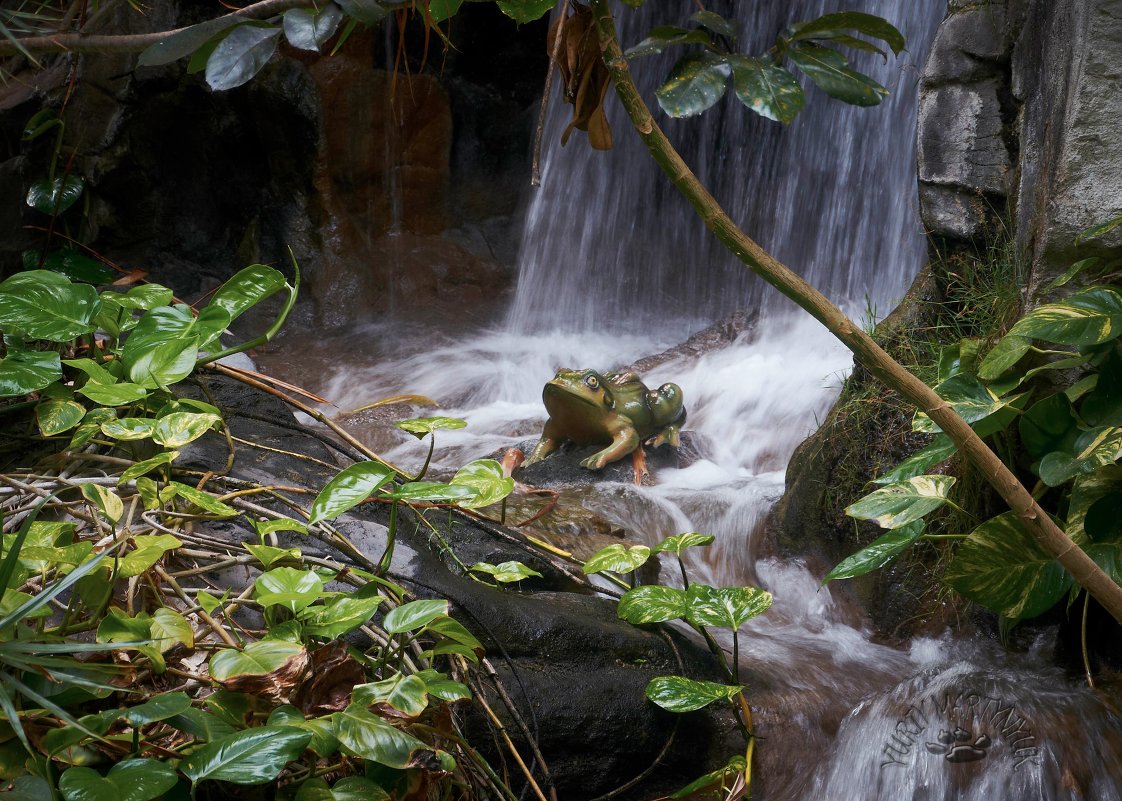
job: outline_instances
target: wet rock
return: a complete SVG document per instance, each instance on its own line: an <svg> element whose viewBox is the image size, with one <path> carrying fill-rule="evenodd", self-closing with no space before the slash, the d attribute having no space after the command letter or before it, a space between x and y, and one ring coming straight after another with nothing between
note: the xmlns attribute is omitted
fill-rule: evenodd
<svg viewBox="0 0 1122 801"><path fill-rule="evenodd" d="M575 446L570 443L534 465L519 468L515 475L518 480L531 486L553 488L579 486L595 483L610 482L622 483L635 482L631 456L610 463L601 470L595 471L581 466L580 462L603 449L603 445ZM681 432L681 446L676 450L668 445L654 449L644 446L647 468L653 476L661 469L675 469L687 466L697 459L697 454L689 432ZM518 448L528 455L533 448L537 440L528 440L518 444Z"/></svg>
<svg viewBox="0 0 1122 801"><path fill-rule="evenodd" d="M1008 60L1010 47L1007 40L1006 11L1003 5L999 4L973 6L948 16L940 27L924 70L924 83L931 84L946 82L968 83L993 75L1002 62Z"/></svg>
<svg viewBox="0 0 1122 801"><path fill-rule="evenodd" d="M942 86L925 91L921 97L919 111L918 161L919 176L922 183L954 186L969 191L998 195L1004 195L1007 190L1007 180L1011 165L1009 155L1002 138L1003 125L996 81L984 81L976 84Z"/></svg>

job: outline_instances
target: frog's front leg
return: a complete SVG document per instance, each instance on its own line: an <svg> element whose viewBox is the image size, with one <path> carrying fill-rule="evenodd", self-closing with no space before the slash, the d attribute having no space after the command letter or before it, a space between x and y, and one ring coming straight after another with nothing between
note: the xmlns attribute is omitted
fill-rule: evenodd
<svg viewBox="0 0 1122 801"><path fill-rule="evenodd" d="M638 433L634 427L628 427L615 432L611 444L604 449L581 461L583 467L593 470L600 470L608 463L617 460L630 453L640 446L640 439Z"/></svg>
<svg viewBox="0 0 1122 801"><path fill-rule="evenodd" d="M532 450L528 458L522 463L523 467L539 462L558 449L566 438L558 431L555 422L550 418L546 423L539 441Z"/></svg>
<svg viewBox="0 0 1122 801"><path fill-rule="evenodd" d="M680 426L676 424L672 424L662 428L656 435L647 441L648 445L653 448L657 448L667 444L676 449L680 446Z"/></svg>

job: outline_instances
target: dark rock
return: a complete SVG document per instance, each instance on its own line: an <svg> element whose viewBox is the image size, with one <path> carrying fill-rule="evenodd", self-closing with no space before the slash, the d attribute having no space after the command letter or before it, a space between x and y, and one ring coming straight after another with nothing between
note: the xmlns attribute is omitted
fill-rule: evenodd
<svg viewBox="0 0 1122 801"><path fill-rule="evenodd" d="M920 184L920 205L922 221L926 230L930 233L938 236L967 241L979 239L987 232L995 210L994 205L985 196L954 187L931 184Z"/></svg>
<svg viewBox="0 0 1122 801"><path fill-rule="evenodd" d="M923 78L925 84L952 82L968 83L994 75L1001 62L1008 60L1010 46L1007 38L1005 9L1000 4L971 7L950 15L940 26L924 69Z"/></svg>
<svg viewBox="0 0 1122 801"><path fill-rule="evenodd" d="M997 82L991 80L969 85L947 85L925 90L921 96L919 108L918 161L920 183L948 185L972 191L1001 196L1006 195L1008 177L1011 166L1010 157L1003 140L1003 122Z"/></svg>

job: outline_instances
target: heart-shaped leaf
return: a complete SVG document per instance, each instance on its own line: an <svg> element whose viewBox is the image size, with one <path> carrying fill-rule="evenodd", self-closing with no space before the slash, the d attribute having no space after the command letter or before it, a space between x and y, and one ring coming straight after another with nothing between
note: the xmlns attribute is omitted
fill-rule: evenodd
<svg viewBox="0 0 1122 801"><path fill-rule="evenodd" d="M266 675L278 670L290 660L298 659L306 654L305 649L300 644L282 640L261 640L249 644L241 651L232 648L220 650L213 655L210 661L210 675L217 681L224 682L239 676L254 675Z"/></svg>
<svg viewBox="0 0 1122 801"><path fill-rule="evenodd" d="M429 12L431 20L438 23L448 19L455 15L459 10L464 0L430 0L429 5Z"/></svg>
<svg viewBox="0 0 1122 801"><path fill-rule="evenodd" d="M174 412L161 417L156 421L151 434L152 438L156 443L168 448L178 448L191 442L200 437L208 431L221 425L222 419L219 415L206 413Z"/></svg>
<svg viewBox="0 0 1122 801"><path fill-rule="evenodd" d="M172 717L181 714L191 707L191 699L185 692L169 692L154 696L142 704L126 709L121 716L130 726L137 727Z"/></svg>
<svg viewBox="0 0 1122 801"><path fill-rule="evenodd" d="M62 378L59 354L54 352L22 351L9 352L6 357L0 360L0 397L19 397L43 389Z"/></svg>
<svg viewBox="0 0 1122 801"><path fill-rule="evenodd" d="M672 712L684 713L700 709L716 701L734 699L744 688L740 686L724 685L712 682L695 680L680 676L661 676L653 679L648 683L645 693L647 698L662 708Z"/></svg>
<svg viewBox="0 0 1122 801"><path fill-rule="evenodd" d="M58 342L67 342L95 330L92 322L100 306L95 288L87 284L74 284L61 275L47 270L33 270L16 274L0 283L0 330L21 332L29 338Z"/></svg>
<svg viewBox="0 0 1122 801"><path fill-rule="evenodd" d="M255 582L256 598L264 606L280 605L295 613L309 606L323 594L323 581L315 572L291 567L280 567L268 571L257 578Z"/></svg>
<svg viewBox="0 0 1122 801"><path fill-rule="evenodd" d="M340 637L368 622L384 600L381 596L375 595L367 598L357 598L345 596L337 596L328 600L324 605L310 606L300 613L299 618L304 627L304 631L306 635L332 639Z"/></svg>
<svg viewBox="0 0 1122 801"><path fill-rule="evenodd" d="M510 583L520 581L531 576L542 577L540 573L517 561L507 561L497 565L481 562L475 563L469 570L490 575L501 583Z"/></svg>
<svg viewBox="0 0 1122 801"><path fill-rule="evenodd" d="M638 545L628 547L620 543L615 543L601 549L588 558L582 569L584 573L589 575L605 571L611 571L621 573L631 572L646 563L652 551L648 546Z"/></svg>
<svg viewBox="0 0 1122 801"><path fill-rule="evenodd" d="M304 50L318 52L321 46L331 38L343 17L342 11L336 4L328 4L318 12L308 9L291 9L284 13L283 27L286 38L293 47Z"/></svg>
<svg viewBox="0 0 1122 801"><path fill-rule="evenodd" d="M155 759L129 759L118 763L112 767L103 779L95 770L85 767L72 767L63 772L59 779L59 789L66 801L148 801L159 797L172 788L178 781L177 773L170 765Z"/></svg>
<svg viewBox="0 0 1122 801"><path fill-rule="evenodd" d="M1075 294L1061 302L1043 305L1031 311L1015 323L1008 335L1082 347L1099 344L1115 339L1122 334L1122 294L1117 289L1107 286L1094 286Z"/></svg>
<svg viewBox="0 0 1122 801"><path fill-rule="evenodd" d="M47 215L61 214L71 207L80 197L85 187L85 180L78 175L70 174L58 177L53 180L45 179L38 181L31 185L26 199L27 205Z"/></svg>
<svg viewBox="0 0 1122 801"><path fill-rule="evenodd" d="M476 491L473 487L437 482L418 481L405 483L396 490L385 495L387 498L409 502L425 502L436 503L453 501L458 502L468 499L473 499L476 495Z"/></svg>
<svg viewBox="0 0 1122 801"><path fill-rule="evenodd" d="M681 589L659 585L649 585L631 589L622 596L617 608L617 615L622 619L635 624L657 623L686 617L688 607L686 592Z"/></svg>
<svg viewBox="0 0 1122 801"><path fill-rule="evenodd" d="M328 482L312 503L310 512L309 525L335 518L362 502L381 486L392 479L394 474L393 470L380 462L369 461L357 463L346 468Z"/></svg>
<svg viewBox="0 0 1122 801"><path fill-rule="evenodd" d="M458 505L464 508L481 508L498 502L510 494L514 488L514 480L504 475L503 469L500 463L491 459L481 459L468 463L457 472L450 483L469 487L477 493L474 497L459 501Z"/></svg>
<svg viewBox="0 0 1122 801"><path fill-rule="evenodd" d="M111 282L118 275L99 261L73 248L68 247L49 251L45 255L38 250L24 251L23 256L24 269L30 270L40 268L61 274L72 281L97 285ZM103 305L106 299L102 298Z"/></svg>
<svg viewBox="0 0 1122 801"><path fill-rule="evenodd" d="M81 421L87 411L81 404L71 400L53 399L42 401L36 406L35 413L37 423L41 434L45 437L55 436L76 427Z"/></svg>
<svg viewBox="0 0 1122 801"><path fill-rule="evenodd" d="M711 545L715 540L715 535L702 534L695 532L690 532L670 536L662 540L652 549L652 553L670 552L680 556L685 549L692 547L701 547Z"/></svg>
<svg viewBox="0 0 1122 801"><path fill-rule="evenodd" d="M845 559L833 568L823 579L823 584L833 580L857 577L878 569L888 564L920 538L924 530L924 521L918 520L905 526L892 530L878 538L861 550Z"/></svg>
<svg viewBox="0 0 1122 801"><path fill-rule="evenodd" d="M329 787L323 779L315 778L305 781L298 790L294 801L389 801L390 796L381 786L366 778L359 776L352 776L341 779ZM434 6L439 0L432 0Z"/></svg>
<svg viewBox="0 0 1122 801"><path fill-rule="evenodd" d="M238 510L218 500L208 493L178 482L172 481L168 485L174 489L176 495L204 512L219 517L231 517L239 514Z"/></svg>
<svg viewBox="0 0 1122 801"><path fill-rule="evenodd" d="M852 518L871 520L886 529L896 529L920 519L928 513L948 502L947 495L955 480L953 476L922 475L882 487L867 495L847 508L844 512Z"/></svg>
<svg viewBox="0 0 1122 801"><path fill-rule="evenodd" d="M207 308L220 308L226 312L230 321L238 318L243 312L271 296L285 287L287 283L284 275L274 268L259 264L254 264L242 269L222 285L211 298ZM285 30L289 25L289 18L295 12L308 15L322 22L334 17L337 23L341 16L335 6L329 5L317 14L313 15L308 11L295 8L285 13ZM330 37L329 33L320 43Z"/></svg>
<svg viewBox="0 0 1122 801"><path fill-rule="evenodd" d="M825 34L829 35L838 30L851 30L884 41L897 56L905 48L905 40L900 31L884 19L878 16L861 12L838 12L824 15L814 20L795 24L792 40L802 40L821 37Z"/></svg>
<svg viewBox="0 0 1122 801"><path fill-rule="evenodd" d="M353 755L398 769L404 769L411 764L415 751L432 751L431 747L409 734L398 729L372 713L359 704L352 704L342 712L335 713L332 717L335 733L342 747Z"/></svg>
<svg viewBox="0 0 1122 801"><path fill-rule="evenodd" d="M1060 486L1075 476L1092 473L1100 467L1114 463L1122 450L1122 428L1107 426L1095 428L1084 432L1076 439L1072 452L1053 451L1045 455L1039 463L1038 471L1042 481L1049 486Z"/></svg>
<svg viewBox="0 0 1122 801"><path fill-rule="evenodd" d="M347 15L368 26L378 25L388 14L389 10L375 0L337 0L339 4Z"/></svg>
<svg viewBox="0 0 1122 801"><path fill-rule="evenodd" d="M555 4L549 0L497 0L497 4L502 12L520 24L533 21L543 16L553 8Z"/></svg>
<svg viewBox="0 0 1122 801"><path fill-rule="evenodd" d="M428 705L427 686L423 679L415 675L399 674L385 680L354 686L352 698L354 704L367 707L379 704L389 707L399 713L401 717L414 718L422 714Z"/></svg>
<svg viewBox="0 0 1122 801"><path fill-rule="evenodd" d="M425 599L409 602L394 608L386 614L383 624L384 630L390 634L396 634L413 631L421 628L439 617L446 616L449 610L448 600L429 600Z"/></svg>
<svg viewBox="0 0 1122 801"><path fill-rule="evenodd" d="M717 588L702 584L690 584L686 594L687 611L686 616L688 621L698 626L714 626L726 628L734 631L746 621L763 613L771 606L773 599L771 593L755 587L721 587Z"/></svg>
<svg viewBox="0 0 1122 801"><path fill-rule="evenodd" d="M104 384L89 382L76 391L100 405L114 407L127 405L138 402L146 397L148 392L145 388L135 383L125 382L110 384Z"/></svg>
<svg viewBox="0 0 1122 801"><path fill-rule="evenodd" d="M138 462L123 471L118 481L119 486L139 478L162 465L172 463L179 455L179 451L164 451L149 459Z"/></svg>

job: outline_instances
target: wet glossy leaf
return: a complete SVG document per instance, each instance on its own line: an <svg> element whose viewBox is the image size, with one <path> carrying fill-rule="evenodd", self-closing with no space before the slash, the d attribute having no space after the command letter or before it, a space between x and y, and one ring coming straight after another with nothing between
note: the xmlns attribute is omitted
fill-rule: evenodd
<svg viewBox="0 0 1122 801"><path fill-rule="evenodd" d="M19 397L43 389L62 378L61 365L58 353L52 352L24 351L9 352L6 357L0 360L0 397Z"/></svg>
<svg viewBox="0 0 1122 801"><path fill-rule="evenodd" d="M550 0L497 0L497 4L504 14L512 18L519 24L534 21L547 13L556 5Z"/></svg>
<svg viewBox="0 0 1122 801"><path fill-rule="evenodd" d="M299 618L303 624L305 635L331 639L339 637L367 623L378 609L383 600L380 596L372 596L368 598L355 598L343 595L331 598L323 605L310 606L300 613Z"/></svg>
<svg viewBox="0 0 1122 801"><path fill-rule="evenodd" d="M615 543L601 549L588 558L582 568L583 572L589 575L605 571L611 571L621 573L631 572L646 563L652 553L650 548L642 545L626 546L620 543Z"/></svg>
<svg viewBox="0 0 1122 801"><path fill-rule="evenodd" d="M421 437L434 431L444 429L460 429L466 427L467 422L461 419L445 417L425 417L405 420L393 423L397 427Z"/></svg>
<svg viewBox="0 0 1122 801"><path fill-rule="evenodd" d="M738 36L738 28L737 23L733 20L727 19L712 11L703 10L694 13L689 19L720 35L735 40Z"/></svg>
<svg viewBox="0 0 1122 801"><path fill-rule="evenodd" d="M856 553L848 557L834 567L823 579L823 584L835 580L861 576L885 566L895 559L922 536L924 529L924 521L918 520L912 523L884 534Z"/></svg>
<svg viewBox="0 0 1122 801"><path fill-rule="evenodd" d="M137 384L129 382L110 384L102 384L90 382L77 390L78 393L101 405L114 407L128 405L143 399L147 396L148 392L145 388Z"/></svg>
<svg viewBox="0 0 1122 801"><path fill-rule="evenodd" d="M384 630L390 634L396 634L413 631L422 628L437 618L448 614L449 604L447 600L416 600L394 608L386 614L383 624Z"/></svg>
<svg viewBox="0 0 1122 801"><path fill-rule="evenodd" d="M878 105L889 92L876 81L849 68L845 57L837 51L816 45L804 43L789 49L787 55L816 85L832 97L854 105L863 106Z"/></svg>
<svg viewBox="0 0 1122 801"><path fill-rule="evenodd" d="M1076 439L1072 453L1054 451L1044 456L1039 463L1038 472L1042 481L1049 486L1058 486L1079 475L1092 473L1100 467L1114 463L1122 449L1122 427L1108 427L1095 428L1084 432Z"/></svg>
<svg viewBox="0 0 1122 801"><path fill-rule="evenodd" d="M1113 347L1099 366L1099 377L1094 390L1087 395L1081 404L1079 414L1083 421L1089 426L1122 425L1122 358Z"/></svg>
<svg viewBox="0 0 1122 801"><path fill-rule="evenodd" d="M112 767L104 778L95 770L85 767L70 767L59 778L59 789L66 801L150 801L161 796L178 782L178 774L170 765L155 759L129 759L118 763Z"/></svg>
<svg viewBox="0 0 1122 801"><path fill-rule="evenodd" d="M110 489L94 483L82 483L81 492L84 498L95 506L107 520L115 524L121 519L124 511L123 503L119 496Z"/></svg>
<svg viewBox="0 0 1122 801"><path fill-rule="evenodd" d="M70 174L56 178L52 181L48 179L37 181L31 185L26 199L27 205L47 215L61 214L74 205L81 196L85 186L85 180L78 175Z"/></svg>
<svg viewBox="0 0 1122 801"><path fill-rule="evenodd" d="M296 548L285 549L271 546L245 542L241 545L261 562L267 570L276 562L286 558L290 559L299 560L302 552Z"/></svg>
<svg viewBox="0 0 1122 801"><path fill-rule="evenodd" d="M378 25L389 13L388 9L376 0L336 0L348 16L368 26Z"/></svg>
<svg viewBox="0 0 1122 801"><path fill-rule="evenodd" d="M169 485L175 489L176 495L203 512L220 517L231 517L239 514L238 510L218 500L208 493L178 482L172 481Z"/></svg>
<svg viewBox="0 0 1122 801"><path fill-rule="evenodd" d="M841 12L828 14L811 21L799 23L793 26L795 32L791 40L802 40L816 38L833 37L838 30L851 30L884 41L897 56L905 48L905 39L898 29L881 17L861 12Z"/></svg>
<svg viewBox="0 0 1122 801"><path fill-rule="evenodd" d="M426 669L416 674L425 684L430 695L450 703L459 700L466 700L472 697L470 689L462 683L449 679L446 675L431 669Z"/></svg>
<svg viewBox="0 0 1122 801"><path fill-rule="evenodd" d="M271 58L277 47L281 31L279 27L251 24L243 24L231 31L218 45L207 61L205 73L207 84L216 91L224 91L243 85L254 77Z"/></svg>
<svg viewBox="0 0 1122 801"><path fill-rule="evenodd" d="M118 486L123 485L142 476L163 465L172 463L179 455L179 451L164 451L149 459L137 463L124 470L118 480Z"/></svg>
<svg viewBox="0 0 1122 801"><path fill-rule="evenodd" d="M1115 288L1107 286L1094 286L1075 294L1061 302L1041 306L1031 311L1015 323L1009 335L1043 340L1049 342L1084 347L1113 340L1122 335L1122 295Z"/></svg>
<svg viewBox="0 0 1122 801"><path fill-rule="evenodd" d="M927 473L929 469L953 456L957 449L952 441L944 434L940 433L931 443L902 462L891 470L873 480L874 484L894 484Z"/></svg>
<svg viewBox="0 0 1122 801"><path fill-rule="evenodd" d="M239 732L204 746L181 761L178 768L194 783L204 780L218 780L241 784L263 784L274 781L287 763L300 757L312 737L312 733L297 728L285 726L264 726Z"/></svg>
<svg viewBox="0 0 1122 801"><path fill-rule="evenodd" d="M686 619L697 626L714 626L736 630L744 623L770 609L773 599L771 593L755 587L714 587L702 584L691 584L686 593Z"/></svg>
<svg viewBox="0 0 1122 801"><path fill-rule="evenodd" d="M112 439L123 441L141 440L150 437L157 420L153 418L123 418L107 421L101 425L101 430L104 435Z"/></svg>
<svg viewBox="0 0 1122 801"><path fill-rule="evenodd" d="M242 20L232 16L222 16L177 31L142 51L138 60L138 66L158 66L168 64L193 53L218 34L239 24Z"/></svg>
<svg viewBox="0 0 1122 801"><path fill-rule="evenodd" d="M323 582L315 572L291 567L281 567L267 571L255 580L256 598L263 606L280 605L295 613L306 608L323 594Z"/></svg>
<svg viewBox="0 0 1122 801"><path fill-rule="evenodd" d="M378 462L369 461L357 463L346 468L328 482L322 491L318 494L311 507L309 525L325 520L332 520L362 502L381 486L392 479L394 473L390 468Z"/></svg>
<svg viewBox="0 0 1122 801"><path fill-rule="evenodd" d="M231 725L212 714L199 709L189 708L182 713L165 720L168 725L185 732L199 740L206 742L222 739L234 733L235 729Z"/></svg>
<svg viewBox="0 0 1122 801"><path fill-rule="evenodd" d="M689 532L670 536L664 539L652 549L652 553L670 552L679 555L687 548L707 546L715 542L715 535L701 534L694 532Z"/></svg>
<svg viewBox="0 0 1122 801"><path fill-rule="evenodd" d="M81 404L71 400L53 399L40 402L35 409L36 422L43 437L55 436L76 427L84 417L86 410ZM0 376L4 367L0 362Z"/></svg>
<svg viewBox="0 0 1122 801"><path fill-rule="evenodd" d="M16 274L0 283L0 328L8 333L19 332L30 338L58 342L68 342L79 336L91 333L95 329L92 322L100 305L95 288L87 284L74 284L61 275L47 270L33 270Z"/></svg>
<svg viewBox="0 0 1122 801"><path fill-rule="evenodd" d="M950 404L954 411L968 423L974 424L1022 399L1021 395L1000 397L973 375L966 373L959 373L936 386L935 391ZM937 433L941 431L937 424L923 412L916 412L912 426L913 430L928 433Z"/></svg>
<svg viewBox="0 0 1122 801"><path fill-rule="evenodd" d="M661 108L670 116L680 118L699 114L712 106L724 95L731 68L723 59L707 51L682 58L672 70L667 81L655 93Z"/></svg>
<svg viewBox="0 0 1122 801"><path fill-rule="evenodd" d="M947 502L947 495L955 480L953 476L922 475L879 488L845 509L846 514L854 518L870 520L887 529L896 529L912 523Z"/></svg>
<svg viewBox="0 0 1122 801"><path fill-rule="evenodd" d="M62 360L62 364L72 367L80 371L85 375L90 383L111 385L118 381L118 376L113 374L110 370L116 363L112 362L103 365L91 359L85 358Z"/></svg>
<svg viewBox="0 0 1122 801"><path fill-rule="evenodd" d="M216 652L210 660L210 674L216 681L225 682L240 676L260 676L269 674L281 668L290 660L298 659L306 655L305 649L300 644L282 640L262 640L248 644L242 652L230 647Z"/></svg>
<svg viewBox="0 0 1122 801"><path fill-rule="evenodd" d="M250 308L273 295L287 285L284 275L274 268L259 264L254 264L242 269L222 285L214 294L208 304L208 308L220 308L228 314L229 320L226 325ZM328 6L315 17L322 17L330 13L339 14L332 6ZM286 27L288 18L294 11L307 12L297 9L285 13Z"/></svg>
<svg viewBox="0 0 1122 801"><path fill-rule="evenodd" d="M734 90L741 103L762 116L786 124L791 123L805 105L805 95L801 86L789 71L779 66L746 56L732 55L726 58L731 66Z"/></svg>
<svg viewBox="0 0 1122 801"><path fill-rule="evenodd" d="M424 712L428 705L428 694L425 682L417 676L400 674L381 681L363 684L354 687L352 698L354 705L366 707L377 705L383 705L397 711L402 717L415 718Z"/></svg>
<svg viewBox="0 0 1122 801"><path fill-rule="evenodd" d="M163 720L181 714L191 707L191 699L185 692L169 692L154 696L143 703L126 709L120 716L131 726L136 727Z"/></svg>
<svg viewBox="0 0 1122 801"><path fill-rule="evenodd" d="M450 483L469 487L477 493L474 497L459 501L458 505L464 508L480 508L499 502L514 490L514 480L504 475L503 469L500 463L492 459L480 459L469 463L456 472Z"/></svg>
<svg viewBox="0 0 1122 801"><path fill-rule="evenodd" d="M1043 551L1013 512L1007 512L982 524L960 543L944 575L944 581L962 595L1009 618L1031 618L1045 612L1059 600L1070 586L1071 577L1051 555Z"/></svg>
<svg viewBox="0 0 1122 801"><path fill-rule="evenodd" d="M169 305L173 299L173 290L158 284L150 283L148 284L140 284L131 288L123 296L116 293L110 293L118 304L127 309L145 311L156 307Z"/></svg>
<svg viewBox="0 0 1122 801"><path fill-rule="evenodd" d="M409 502L425 502L436 503L453 501L457 502L475 497L477 491L471 487L439 482L430 482L421 481L402 484L396 491L386 494L385 497Z"/></svg>
<svg viewBox="0 0 1122 801"><path fill-rule="evenodd" d="M469 570L490 575L496 580L502 583L510 583L520 581L531 576L542 577L540 573L517 561L507 561L497 565L481 562L475 563Z"/></svg>
<svg viewBox="0 0 1122 801"><path fill-rule="evenodd" d="M458 12L464 0L430 0L429 7L429 11L432 21L438 23L450 18Z"/></svg>
<svg viewBox="0 0 1122 801"><path fill-rule="evenodd" d="M299 49L318 52L321 46L333 36L343 17L341 9L336 4L327 4L318 13L309 9L291 9L284 13L283 27L286 38L291 45Z"/></svg>
<svg viewBox="0 0 1122 801"><path fill-rule="evenodd" d="M737 774L743 774L747 769L747 765L743 756L733 756L725 766L702 776L670 795L671 799L692 798L701 790L708 788L720 789L732 784L736 780ZM726 795L722 792L719 797L723 798Z"/></svg>
<svg viewBox="0 0 1122 801"><path fill-rule="evenodd" d="M370 780L360 776L351 776L339 780L330 788L324 780L317 778L310 779L301 785L293 801L389 801L390 795L377 784ZM434 6L437 0L433 0Z"/></svg>
<svg viewBox="0 0 1122 801"><path fill-rule="evenodd" d="M262 520L250 519L248 522L253 530L262 540L267 536L276 532L293 531L302 534L307 534L308 530L305 524L289 518L276 518L278 519Z"/></svg>
<svg viewBox="0 0 1122 801"><path fill-rule="evenodd" d="M165 534L136 536L131 539L134 549L120 558L118 562L118 575L127 578L141 575L152 567L167 553L181 546L182 542L172 535Z"/></svg>
<svg viewBox="0 0 1122 801"><path fill-rule="evenodd" d="M1075 239L1075 243L1078 244L1083 241L1103 236L1122 224L1122 215L1120 215L1100 224L1085 229L1079 233Z"/></svg>
<svg viewBox="0 0 1122 801"><path fill-rule="evenodd" d="M198 358L198 343L193 337L183 340L173 340L157 345L150 350L138 353L128 363L128 375L131 381L143 387L151 389L169 386L187 377L193 370Z"/></svg>
<svg viewBox="0 0 1122 801"><path fill-rule="evenodd" d="M622 596L617 608L617 615L622 619L635 624L657 623L686 617L688 606L685 590L658 585L649 585L631 589Z"/></svg>
<svg viewBox="0 0 1122 801"><path fill-rule="evenodd" d="M99 261L72 248L63 248L50 251L44 255L38 250L23 251L23 268L27 270L40 268L61 274L72 281L93 284L102 284L110 282L118 275Z"/></svg>
<svg viewBox="0 0 1122 801"><path fill-rule="evenodd" d="M636 45L626 51L624 55L630 60L661 53L668 47L677 45L696 44L708 44L711 40L710 36L704 31L697 29L687 29L675 26L660 26L650 30L646 38Z"/></svg>
<svg viewBox="0 0 1122 801"><path fill-rule="evenodd" d="M978 371L979 378L986 381L993 381L1011 369L1028 351L1032 345L1031 337L1009 334L1002 338L981 362Z"/></svg>
<svg viewBox="0 0 1122 801"><path fill-rule="evenodd" d="M189 622L179 613L164 606L155 610L152 614L150 629L152 638L156 641L156 646L163 653L178 644L182 644L188 648L194 647L194 633Z"/></svg>
<svg viewBox="0 0 1122 801"><path fill-rule="evenodd" d="M698 710L716 701L723 701L733 700L744 688L740 686L724 685L712 682L695 680L680 676L661 676L653 679L648 683L645 693L647 698L662 708L672 712L682 713Z"/></svg>
<svg viewBox="0 0 1122 801"><path fill-rule="evenodd" d="M1071 452L1079 435L1078 423L1070 402L1064 394L1056 394L1042 400L1030 407L1018 420L1018 430L1022 444L1031 456L1040 458L1053 451Z"/></svg>
<svg viewBox="0 0 1122 801"><path fill-rule="evenodd" d="M396 728L358 704L351 704L347 709L332 716L334 731L342 747L353 755L398 769L405 769L411 762L415 751L432 750L428 745L409 734Z"/></svg>
<svg viewBox="0 0 1122 801"><path fill-rule="evenodd" d="M157 419L152 432L152 438L156 443L168 448L179 448L199 438L208 431L221 425L223 421L219 415L206 413L174 412Z"/></svg>
<svg viewBox="0 0 1122 801"><path fill-rule="evenodd" d="M482 656L484 648L477 638L460 623L451 617L443 616L430 621L426 626L426 631L439 634L444 637L455 642L466 646Z"/></svg>

